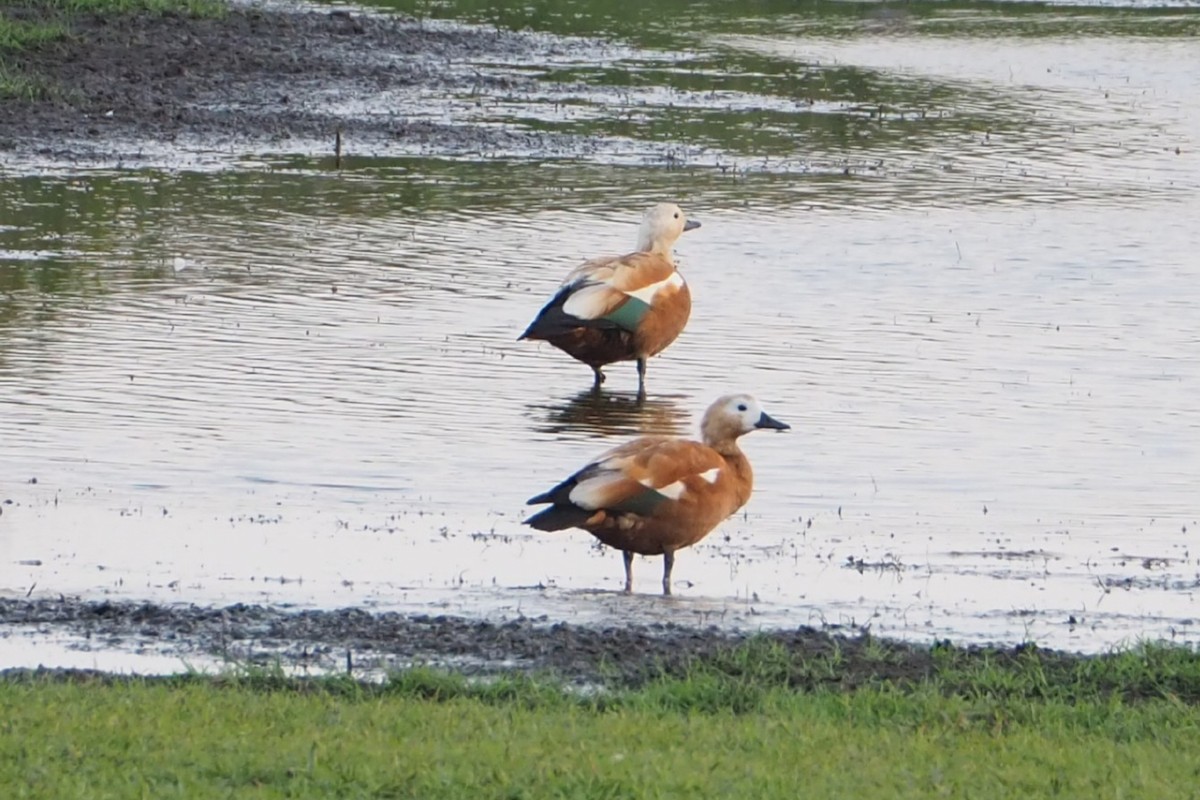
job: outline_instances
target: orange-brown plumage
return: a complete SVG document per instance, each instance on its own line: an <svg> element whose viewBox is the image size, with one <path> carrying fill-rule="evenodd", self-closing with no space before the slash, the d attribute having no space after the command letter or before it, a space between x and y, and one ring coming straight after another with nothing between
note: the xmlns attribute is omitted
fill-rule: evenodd
<svg viewBox="0 0 1200 800"><path fill-rule="evenodd" d="M592 368L597 386L605 379L600 367L624 359L638 362L639 390L644 391L646 360L668 347L681 333L690 316L691 298L686 282L676 268L670 248L684 231L699 227L699 222L688 221L677 205L661 203L647 210L639 230L638 251L619 257L596 259L580 265L567 276L556 295L547 303L519 339L544 340Z"/></svg>
<svg viewBox="0 0 1200 800"><path fill-rule="evenodd" d="M528 525L547 531L576 527L592 533L598 540L625 553L626 591L632 591L631 564L633 553L664 556L663 592L670 595L670 577L675 551L695 544L748 501L753 487L753 473L748 460L736 442L739 436L758 428L785 429L789 426L770 418L749 395L733 395L720 398L707 409L702 425L703 442L656 436L638 438L608 451L552 489L529 500L530 504L551 503L550 507L527 520Z"/></svg>

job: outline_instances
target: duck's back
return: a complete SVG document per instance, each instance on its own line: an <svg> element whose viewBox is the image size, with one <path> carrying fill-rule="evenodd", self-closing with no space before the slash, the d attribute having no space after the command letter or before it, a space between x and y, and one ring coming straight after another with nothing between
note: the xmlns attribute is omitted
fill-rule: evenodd
<svg viewBox="0 0 1200 800"><path fill-rule="evenodd" d="M589 261L573 270L567 277L559 291L542 310L521 338L546 340L583 362L597 366L623 360L642 358L657 354L677 338L690 317L691 297L686 283L669 258L654 252L638 252L622 256Z"/></svg>
<svg viewBox="0 0 1200 800"><path fill-rule="evenodd" d="M694 544L743 504L749 496L751 476L742 467L743 457L729 459L700 442L664 437L643 437L608 451L539 500L569 505L579 510L571 525L583 528L611 547L652 556Z"/></svg>

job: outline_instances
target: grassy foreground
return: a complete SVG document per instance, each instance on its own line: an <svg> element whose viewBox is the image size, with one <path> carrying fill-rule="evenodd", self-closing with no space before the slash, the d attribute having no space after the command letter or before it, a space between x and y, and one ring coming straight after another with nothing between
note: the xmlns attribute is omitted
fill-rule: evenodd
<svg viewBox="0 0 1200 800"><path fill-rule="evenodd" d="M0 681L0 782L9 798L204 797L616 798L687 797L815 798L820 797L1196 797L1200 790L1200 659L1192 650L1147 648L1097 659L1076 659L1077 669L1052 667L1036 651L1006 661L949 651L932 677L916 682L878 681L853 689L794 690L780 667L788 655L752 645L717 663L697 664L687 676L664 677L637 688L586 693L568 691L554 681L512 677L483 683L425 669L399 673L381 687L341 679L299 681L266 674L145 680L12 676Z"/></svg>

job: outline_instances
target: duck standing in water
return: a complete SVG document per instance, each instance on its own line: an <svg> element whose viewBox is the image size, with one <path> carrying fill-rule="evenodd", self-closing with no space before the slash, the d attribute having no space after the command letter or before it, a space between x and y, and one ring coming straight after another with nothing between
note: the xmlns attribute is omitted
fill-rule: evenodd
<svg viewBox="0 0 1200 800"><path fill-rule="evenodd" d="M670 595L675 551L695 544L748 501L754 482L750 463L736 442L740 436L759 428L786 430L791 427L767 415L752 395L738 394L718 398L707 410L701 423L702 442L662 436L641 437L609 450L553 488L528 500L528 504L552 504L526 521L531 527L548 532L581 527L606 545L623 551L626 593L632 592L632 564L634 553L664 556L663 595Z"/></svg>
<svg viewBox="0 0 1200 800"><path fill-rule="evenodd" d="M646 210L639 230L637 250L627 255L597 259L582 264L567 276L559 290L518 339L543 340L593 368L595 389L606 380L601 367L619 361L636 360L639 380L639 394L645 395L646 360L663 350L677 338L688 321L691 308L691 294L672 257L672 247L683 232L700 227L700 222L688 219L676 204L662 202Z"/></svg>

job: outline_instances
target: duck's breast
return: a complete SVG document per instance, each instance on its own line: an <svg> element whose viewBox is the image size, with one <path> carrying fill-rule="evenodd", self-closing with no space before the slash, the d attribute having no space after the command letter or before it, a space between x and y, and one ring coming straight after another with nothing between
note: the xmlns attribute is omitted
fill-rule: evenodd
<svg viewBox="0 0 1200 800"><path fill-rule="evenodd" d="M690 290L680 274L675 272L680 282L658 292L635 333L635 347L644 356L656 355L670 345L681 333L689 320L691 308Z"/></svg>

